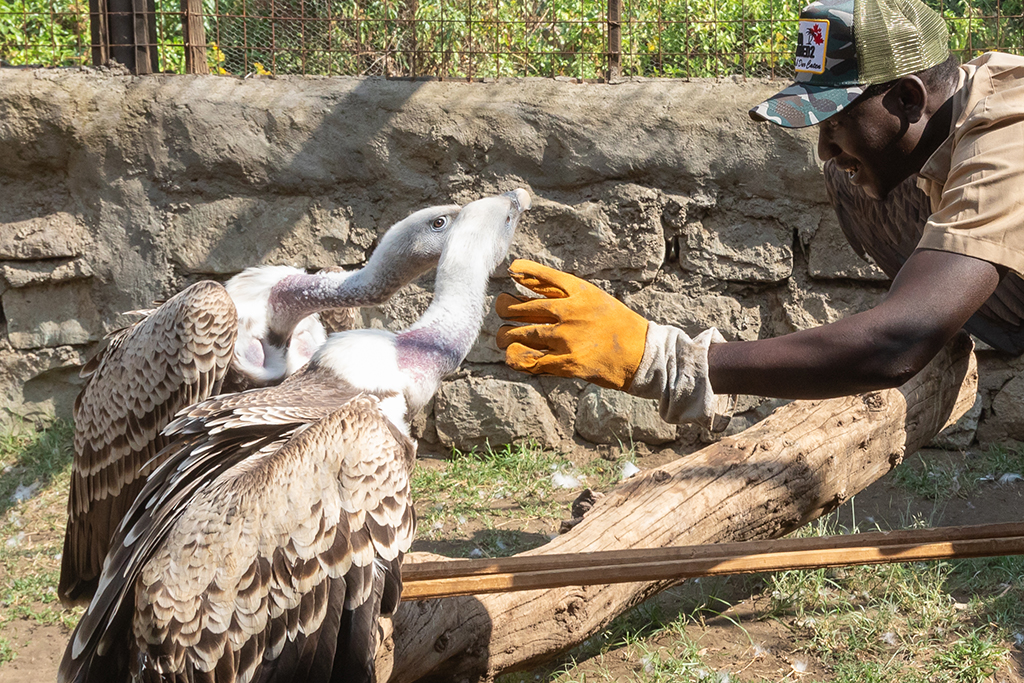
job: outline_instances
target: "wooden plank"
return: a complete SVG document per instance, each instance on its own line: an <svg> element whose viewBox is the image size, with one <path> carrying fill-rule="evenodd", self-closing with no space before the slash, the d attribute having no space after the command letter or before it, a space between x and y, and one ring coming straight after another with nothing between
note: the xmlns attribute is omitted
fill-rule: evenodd
<svg viewBox="0 0 1024 683"><path fill-rule="evenodd" d="M158 61L156 39L155 0L96 0L97 14L93 22L94 61L98 58L104 60L99 64L106 64L113 60L137 74L148 74L158 71ZM105 37L96 32L106 30ZM104 52L104 39L106 47Z"/></svg>
<svg viewBox="0 0 1024 683"><path fill-rule="evenodd" d="M607 11L608 46L608 79L613 80L621 77L621 20L622 0L608 0Z"/></svg>
<svg viewBox="0 0 1024 683"><path fill-rule="evenodd" d="M133 0L107 0L107 20L109 52L108 58L114 60L134 73L136 56L134 34L135 36L135 26L133 10Z"/></svg>
<svg viewBox="0 0 1024 683"><path fill-rule="evenodd" d="M132 37L134 56L135 73L141 75L155 73L158 69L156 58L155 31L155 0L132 0L133 33ZM153 23L152 34L150 24Z"/></svg>
<svg viewBox="0 0 1024 683"><path fill-rule="evenodd" d="M555 571L569 568L598 567L705 559L726 559L774 553L823 551L871 547L880 548L1014 537L1024 537L1024 522L945 527L800 538L792 538L690 546L602 551L585 553L526 556L480 559L459 559L406 563L403 567L403 582L408 589L410 583L439 579L455 579L493 574L511 574L542 571Z"/></svg>
<svg viewBox="0 0 1024 683"><path fill-rule="evenodd" d="M186 73L193 74L210 74L206 53L206 47L205 28L203 22L203 13L202 0L181 0L183 37L186 69Z"/></svg>
<svg viewBox="0 0 1024 683"><path fill-rule="evenodd" d="M411 572L403 571L403 600L422 600L458 596L588 585L646 581L678 580L698 577L872 564L912 562L945 559L1024 554L1024 524L1014 523L839 536L725 544L639 551L617 551L537 557L505 558L500 561L467 561L450 562L431 562L428 566L410 565Z"/></svg>
<svg viewBox="0 0 1024 683"><path fill-rule="evenodd" d="M108 20L108 5L107 0L89 0L90 22L90 35L93 66L102 66L108 64L110 59L110 42Z"/></svg>

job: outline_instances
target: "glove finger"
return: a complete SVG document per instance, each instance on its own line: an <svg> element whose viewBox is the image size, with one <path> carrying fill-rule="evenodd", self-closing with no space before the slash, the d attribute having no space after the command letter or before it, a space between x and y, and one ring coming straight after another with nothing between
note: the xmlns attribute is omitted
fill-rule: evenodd
<svg viewBox="0 0 1024 683"><path fill-rule="evenodd" d="M511 344L513 343L513 339L509 336L511 331L517 329L517 326L509 325L500 326L495 335L495 343L499 349L504 350Z"/></svg>
<svg viewBox="0 0 1024 683"><path fill-rule="evenodd" d="M566 342L558 326L554 325L524 325L520 326L502 325L496 335L496 342L499 348L506 348L513 344L517 344L539 351L564 354L568 351Z"/></svg>
<svg viewBox="0 0 1024 683"><path fill-rule="evenodd" d="M517 303L522 303L531 300L532 297L521 296L505 292L501 292L496 299L495 304L497 309L498 302L502 302L503 306L513 305Z"/></svg>
<svg viewBox="0 0 1024 683"><path fill-rule="evenodd" d="M509 267L509 273L513 280L525 287L548 298L565 298L578 289L579 278L563 272L526 259L515 259Z"/></svg>
<svg viewBox="0 0 1024 683"><path fill-rule="evenodd" d="M532 298L512 294L505 292L500 292L496 298L494 303L494 307L499 316L504 316L510 307L532 300Z"/></svg>
<svg viewBox="0 0 1024 683"><path fill-rule="evenodd" d="M511 343L506 349L506 355L505 360L507 367L524 372L533 373L537 363L546 353L543 351L531 348L518 343Z"/></svg>
<svg viewBox="0 0 1024 683"><path fill-rule="evenodd" d="M495 309L500 317L508 321L527 323L555 323L560 322L560 317L554 307L555 300L543 299L520 299L505 293L500 293L495 302Z"/></svg>

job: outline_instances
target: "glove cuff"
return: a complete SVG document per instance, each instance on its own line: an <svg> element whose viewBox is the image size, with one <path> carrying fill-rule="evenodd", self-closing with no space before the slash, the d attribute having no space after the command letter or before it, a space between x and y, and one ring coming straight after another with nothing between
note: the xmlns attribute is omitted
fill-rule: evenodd
<svg viewBox="0 0 1024 683"><path fill-rule="evenodd" d="M736 401L735 395L716 395L712 390L708 370L708 349L711 344L726 341L714 326L706 330L692 339L678 328L651 322L648 326L644 354L627 392L638 397L659 399L660 416L667 422L674 423L692 422L700 425L712 432L720 432L726 428L732 416Z"/></svg>

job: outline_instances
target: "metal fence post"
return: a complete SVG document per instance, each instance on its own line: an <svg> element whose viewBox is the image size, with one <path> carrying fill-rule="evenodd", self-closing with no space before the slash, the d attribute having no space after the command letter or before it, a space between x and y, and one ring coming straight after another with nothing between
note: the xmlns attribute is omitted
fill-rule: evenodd
<svg viewBox="0 0 1024 683"><path fill-rule="evenodd" d="M612 80L621 77L621 18L622 0L608 0L607 20L608 32L608 79Z"/></svg>

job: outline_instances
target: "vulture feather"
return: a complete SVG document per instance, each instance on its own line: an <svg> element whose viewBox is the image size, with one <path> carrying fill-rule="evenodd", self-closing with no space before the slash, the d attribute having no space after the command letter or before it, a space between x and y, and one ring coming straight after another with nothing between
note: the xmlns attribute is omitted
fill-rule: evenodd
<svg viewBox="0 0 1024 683"><path fill-rule="evenodd" d="M201 280L171 298L136 323L111 335L107 347L82 369L86 382L74 406L75 436L67 522L58 595L67 604L86 604L94 592L112 533L138 493L146 476L161 462L158 455L169 441L160 433L179 410L220 393L255 386L273 385L302 367L327 337L315 314L323 310L375 305L385 301L397 290L434 266L440 254L443 232L458 215L459 207L449 205L420 210L388 229L365 267L353 272L327 271L311 275L289 266L266 266L247 269L224 284Z"/></svg>
<svg viewBox="0 0 1024 683"><path fill-rule="evenodd" d="M931 212L929 197L916 186L916 175L905 180L883 200L875 200L851 183L849 175L829 160L824 165L825 184L829 199L836 213L843 233L858 255L874 262L892 279L918 245ZM966 330L999 351L1019 355L1024 352L1024 282L1016 273L1006 272L992 295L964 326Z"/></svg>
<svg viewBox="0 0 1024 683"><path fill-rule="evenodd" d="M404 331L354 330L332 334L304 368L276 386L217 396L183 411L165 430L172 442L118 529L103 568L98 591L73 634L60 668L60 682L197 681L228 683L295 681L373 682L379 616L396 610L401 592L401 559L413 541L414 515L409 486L415 451L408 423L435 393L443 377L456 369L469 352L483 322L486 286L491 272L504 258L519 218L531 201L524 190L468 203L446 232L432 302L420 320Z"/></svg>

